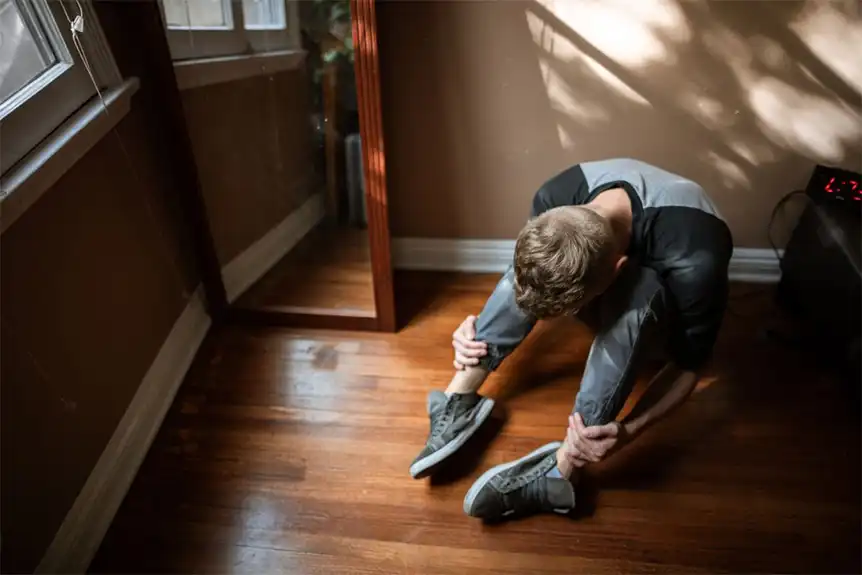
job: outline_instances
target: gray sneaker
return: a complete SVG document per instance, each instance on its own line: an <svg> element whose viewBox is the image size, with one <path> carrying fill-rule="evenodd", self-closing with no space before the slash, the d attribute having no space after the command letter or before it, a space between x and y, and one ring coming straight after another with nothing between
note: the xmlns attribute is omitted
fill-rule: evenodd
<svg viewBox="0 0 862 575"><path fill-rule="evenodd" d="M485 472L471 487L464 500L464 511L469 515L487 520L498 520L512 516L520 516L543 512L569 513L575 506L575 498L574 487L567 479L545 477L547 473L556 465L556 452L560 446L561 442L553 442L541 447L529 454L515 461L499 465Z"/></svg>
<svg viewBox="0 0 862 575"><path fill-rule="evenodd" d="M492 411L494 403L492 399L483 397L476 393L464 394L453 394L448 398L444 392L434 391L428 395L427 408L430 419L430 432L425 446L410 466L410 473L415 479L428 475L430 469L457 451L475 432L488 417Z"/></svg>

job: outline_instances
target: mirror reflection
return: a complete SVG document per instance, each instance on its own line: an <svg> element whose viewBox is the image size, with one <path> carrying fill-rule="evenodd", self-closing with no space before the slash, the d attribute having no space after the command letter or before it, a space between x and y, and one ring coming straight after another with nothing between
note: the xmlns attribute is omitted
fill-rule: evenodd
<svg viewBox="0 0 862 575"><path fill-rule="evenodd" d="M345 0L318 0L287 4L286 11L247 2L234 3L232 14L220 14L235 26L240 17L256 42L271 43L269 54L284 53L285 57L267 57L266 67L274 73L186 89L182 95L211 228L228 297L235 307L279 312L375 317L373 280L368 238L365 193L349 2ZM214 15L185 9L195 2L181 2L183 9L166 7L170 21L195 18L213 21ZM263 21L275 23L270 28L260 26Z"/></svg>

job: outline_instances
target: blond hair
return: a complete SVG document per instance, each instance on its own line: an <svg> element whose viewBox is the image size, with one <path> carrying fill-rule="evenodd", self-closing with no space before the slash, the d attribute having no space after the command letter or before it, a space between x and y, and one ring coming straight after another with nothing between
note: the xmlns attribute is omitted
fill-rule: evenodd
<svg viewBox="0 0 862 575"><path fill-rule="evenodd" d="M576 311L587 297L591 297L599 286L614 272L615 241L610 222L605 218L591 209L581 206L567 206L550 210L530 220L519 234L515 249L515 292L517 305L536 318L553 317Z"/></svg>

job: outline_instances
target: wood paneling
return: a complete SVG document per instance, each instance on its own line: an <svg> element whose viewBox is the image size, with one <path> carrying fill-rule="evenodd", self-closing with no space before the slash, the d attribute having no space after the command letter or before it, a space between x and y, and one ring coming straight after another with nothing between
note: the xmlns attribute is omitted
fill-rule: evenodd
<svg viewBox="0 0 862 575"><path fill-rule="evenodd" d="M854 395L808 356L762 337L762 329L775 323L768 290L737 285L709 373L687 404L601 467L594 467L579 487L578 518L545 516L489 527L462 514L465 490L482 471L563 435L590 342L588 332L573 320L540 324L482 391L501 401L496 418L442 474L430 481L413 481L406 470L427 435L426 392L444 387L451 374L451 332L467 313L478 313L498 277L404 274L399 284L400 301L411 305L411 322L398 334L227 327L213 333L199 355L135 483L92 565L92 572L379 573L687 573L746 572L845 573L860 572L860 406ZM643 371L636 392L641 393L649 370Z"/></svg>
<svg viewBox="0 0 862 575"><path fill-rule="evenodd" d="M0 255L2 263L2 326L2 396L0 400L0 531L2 535L1 571L8 574L33 571L113 433L159 349L201 279L194 263L205 256L188 231L195 215L184 209L194 197L194 175L173 76L157 5L150 2L96 2L96 10L123 77L139 77L142 86L132 100L130 113L80 160L3 234ZM117 142L121 137L128 157Z"/></svg>
<svg viewBox="0 0 862 575"><path fill-rule="evenodd" d="M304 67L298 69L182 91L183 107L200 179L202 192L220 266L224 266L281 222L322 186L322 178L315 173L315 150L311 117L313 112L309 95L309 80Z"/></svg>
<svg viewBox="0 0 862 575"><path fill-rule="evenodd" d="M100 22L120 72L125 77L138 77L141 82L140 91L133 100L133 109L143 107L149 112L136 131L123 136L132 157L136 157L149 147L155 145L157 166L149 170L137 169L132 175L163 191L160 203L166 204L174 225L169 228L169 237L177 241L180 253L192 273L192 290L199 280L203 283L208 311L217 322L228 305L204 207L200 183L178 89L160 10L157 4L148 2L130 3L100 2L95 5ZM172 181L176 187L165 184L163 180Z"/></svg>

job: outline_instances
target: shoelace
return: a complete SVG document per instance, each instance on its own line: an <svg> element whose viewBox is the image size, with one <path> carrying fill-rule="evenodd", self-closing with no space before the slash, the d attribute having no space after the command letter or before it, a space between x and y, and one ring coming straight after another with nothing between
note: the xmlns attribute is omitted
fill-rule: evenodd
<svg viewBox="0 0 862 575"><path fill-rule="evenodd" d="M439 411L436 416L432 416L433 423L431 435L435 436L441 433L445 428L451 418L451 415L454 408L455 401L449 398L443 410Z"/></svg>
<svg viewBox="0 0 862 575"><path fill-rule="evenodd" d="M510 510L507 514L529 511L544 507L546 497L544 491L541 487L542 481L538 478L534 477L531 481L513 491L504 494L506 507Z"/></svg>
<svg viewBox="0 0 862 575"><path fill-rule="evenodd" d="M508 479L501 485L501 489L505 492L513 492L524 486L527 486L535 484L537 478L544 475L546 471L543 465L545 459L543 459L532 469L528 472L515 478Z"/></svg>

